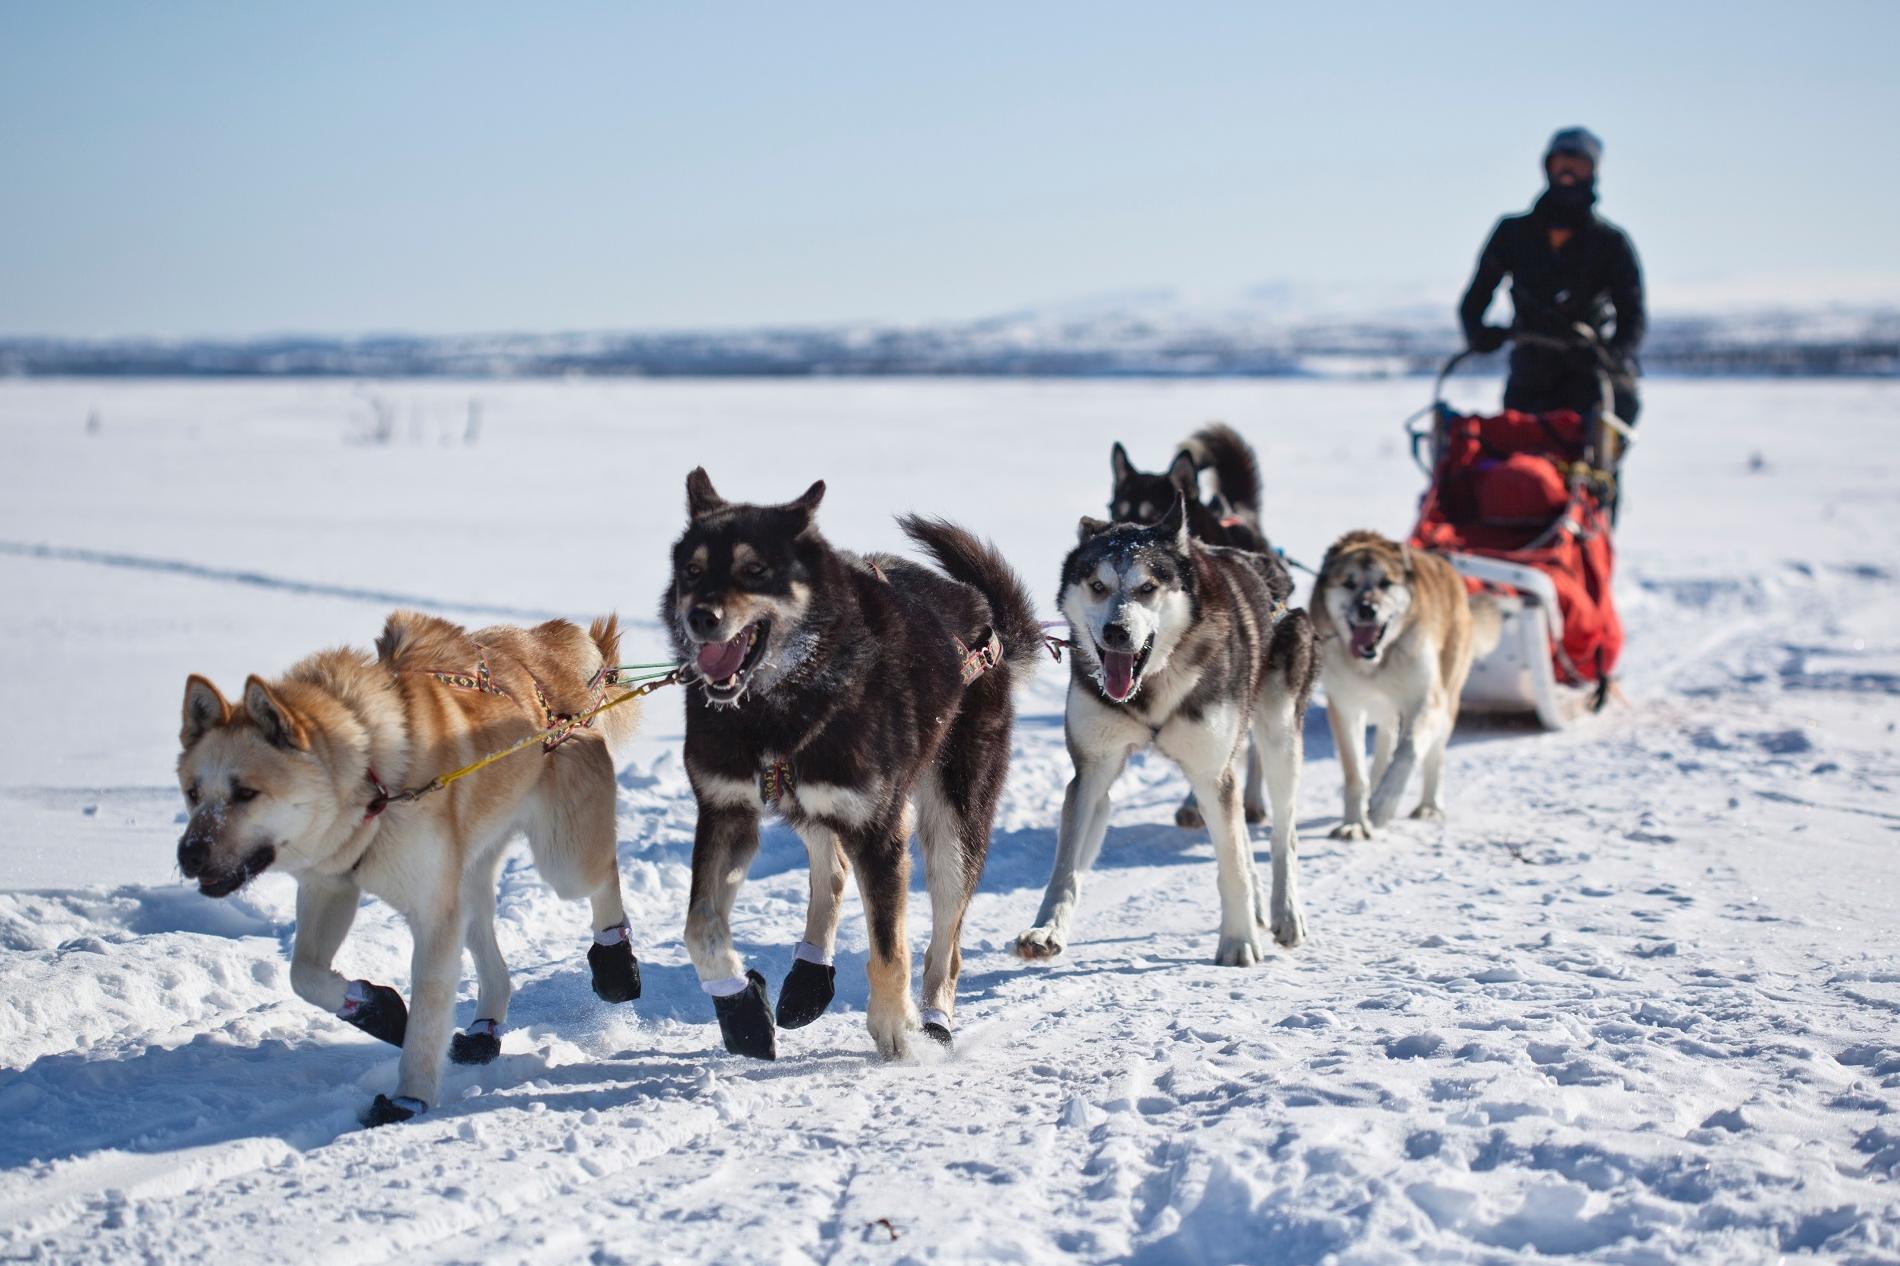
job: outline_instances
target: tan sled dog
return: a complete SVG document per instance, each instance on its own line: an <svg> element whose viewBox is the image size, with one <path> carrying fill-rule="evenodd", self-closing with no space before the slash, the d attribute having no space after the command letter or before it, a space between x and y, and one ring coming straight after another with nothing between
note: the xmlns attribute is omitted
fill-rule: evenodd
<svg viewBox="0 0 1900 1266"><path fill-rule="evenodd" d="M449 1041L464 944L475 960L479 985L475 1024L454 1038L457 1062L485 1062L496 1055L512 989L494 932L497 872L506 842L522 830L539 872L562 898L589 898L595 935L588 954L596 993L613 1003L638 997L639 979L623 908L615 848L615 768L605 740L631 734L638 704L618 706L546 750L539 744L416 800L389 798L599 706L617 653L617 621L606 616L586 631L564 621L468 632L442 619L402 611L390 616L373 654L350 648L320 651L271 681L252 675L234 707L201 675L186 681L178 774L192 813L178 849L179 866L210 897L227 896L269 867L289 872L299 881L291 980L298 996L403 1049L396 1097L376 1096L367 1120L373 1125L409 1118L435 1102L443 1052ZM380 896L403 915L414 935L410 1010L393 988L341 976L331 964L354 920L361 892Z"/></svg>
<svg viewBox="0 0 1900 1266"><path fill-rule="evenodd" d="M1474 654L1474 613L1462 578L1446 560L1366 530L1343 535L1325 555L1311 604L1320 638L1321 668L1329 719L1344 778L1344 811L1334 838L1365 839L1392 820L1415 766L1423 764L1423 794L1413 818L1443 819L1442 780L1445 753ZM1479 609L1479 640L1497 641L1496 610L1485 602ZM1364 766L1366 725L1376 726L1370 792Z"/></svg>

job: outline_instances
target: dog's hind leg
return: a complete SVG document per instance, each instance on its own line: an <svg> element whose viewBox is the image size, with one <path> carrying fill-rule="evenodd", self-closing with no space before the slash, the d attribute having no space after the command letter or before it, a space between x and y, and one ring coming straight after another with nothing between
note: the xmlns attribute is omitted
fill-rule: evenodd
<svg viewBox="0 0 1900 1266"><path fill-rule="evenodd" d="M1063 952L1079 897L1082 875L1093 865L1105 837L1111 811L1110 790L1125 766L1130 752L1124 747L1108 752L1086 752L1072 742L1070 748L1077 771L1067 787L1061 814L1055 864L1034 926L1018 936L1014 949L1020 957L1033 960L1053 957Z"/></svg>
<svg viewBox="0 0 1900 1266"><path fill-rule="evenodd" d="M593 935L587 953L594 993L604 1001L621 1004L640 997L639 963L633 952L617 863L616 786L611 755L603 742L587 737L567 743L549 755L534 809L524 824L537 870L563 900L588 898Z"/></svg>
<svg viewBox="0 0 1900 1266"><path fill-rule="evenodd" d="M1243 802L1246 824L1255 825L1266 822L1269 816L1265 793L1266 758L1264 748L1257 738L1250 734L1246 752L1247 772Z"/></svg>
<svg viewBox="0 0 1900 1266"><path fill-rule="evenodd" d="M919 833L932 909L931 939L925 953L921 1018L925 1034L946 1045L950 1044L961 965L960 934L967 908L981 874L997 797L1006 768L1007 751L998 745L964 749L924 777L917 796Z"/></svg>
<svg viewBox="0 0 1900 1266"><path fill-rule="evenodd" d="M1331 833L1332 839L1363 840L1371 837L1372 832L1368 809L1368 787L1366 773L1365 740L1366 716L1362 709L1345 703L1339 696L1330 693L1327 702L1327 715L1341 769L1343 784L1342 822ZM1264 744L1256 744L1264 750Z"/></svg>
<svg viewBox="0 0 1900 1266"><path fill-rule="evenodd" d="M1194 791L1191 789L1175 812L1175 822L1178 827L1191 830L1206 826L1206 819Z"/></svg>
<svg viewBox="0 0 1900 1266"><path fill-rule="evenodd" d="M797 829L808 853L810 894L804 935L794 954L793 965L780 987L775 1019L780 1028L804 1027L822 1015L835 996L835 969L833 959L843 891L850 869L835 832L818 821L807 821Z"/></svg>
<svg viewBox="0 0 1900 1266"><path fill-rule="evenodd" d="M453 1034L450 1047L450 1059L459 1064L481 1064L491 1062L500 1052L500 1027L505 1023L512 990L508 969L496 939L496 886L503 850L497 847L490 857L477 860L464 872L461 895L465 923L464 942L475 965L478 985L475 1018L466 1031Z"/></svg>
<svg viewBox="0 0 1900 1266"><path fill-rule="evenodd" d="M1304 705L1292 695L1269 689L1260 701L1256 717L1256 731L1266 755L1268 791L1272 809L1272 886L1267 920L1274 941L1290 949L1305 940L1304 915L1298 887L1297 797L1303 764L1302 734Z"/></svg>
<svg viewBox="0 0 1900 1266"><path fill-rule="evenodd" d="M873 824L842 836L856 872L869 933L867 1024L881 1055L888 1059L903 1058L908 1052L908 1035L919 1023L910 991L911 967L906 925L906 912L909 869L908 839L911 814L907 802L896 820Z"/></svg>

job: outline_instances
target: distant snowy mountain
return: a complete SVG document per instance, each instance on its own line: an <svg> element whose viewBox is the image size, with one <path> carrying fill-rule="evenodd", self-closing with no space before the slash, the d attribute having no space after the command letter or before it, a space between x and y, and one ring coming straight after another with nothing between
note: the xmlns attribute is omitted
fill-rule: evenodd
<svg viewBox="0 0 1900 1266"><path fill-rule="evenodd" d="M351 337L289 336L236 340L137 340L0 339L0 375L214 376L553 376L573 374L664 376L977 375L1110 376L1389 376L1430 372L1460 345L1450 302L1436 286L1323 286L1273 281L1214 296L1157 288L1114 291L957 322L856 324L756 329ZM1875 278L1870 284L1837 288L1835 298L1789 299L1780 291L1718 286L1693 287L1659 297L1642 359L1651 374L1900 375L1900 292Z"/></svg>

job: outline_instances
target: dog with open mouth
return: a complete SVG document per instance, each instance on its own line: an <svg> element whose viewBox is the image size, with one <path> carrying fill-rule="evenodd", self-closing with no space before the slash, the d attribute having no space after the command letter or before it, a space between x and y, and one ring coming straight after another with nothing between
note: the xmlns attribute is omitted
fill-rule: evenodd
<svg viewBox="0 0 1900 1266"><path fill-rule="evenodd" d="M1221 914L1216 964L1249 966L1264 959L1266 936L1289 948L1305 937L1296 873L1296 798L1302 763L1302 727L1317 671L1312 622L1303 610L1289 609L1292 579L1278 557L1203 543L1190 536L1184 499L1178 493L1162 519L1150 526L1082 519L1077 546L1064 562L1057 604L1070 627L1071 679L1065 711L1065 737L1076 769L1063 801L1055 868L1034 925L1016 940L1017 954L1032 961L1059 955L1069 940L1082 878L1102 848L1109 821L1111 787L1132 755L1153 745L1181 767L1201 806L1216 850ZM1264 756L1265 781L1272 812L1272 890L1270 900L1261 890L1243 811L1240 764L1249 735Z"/></svg>
<svg viewBox="0 0 1900 1266"><path fill-rule="evenodd" d="M1022 583L994 549L946 521L906 516L899 525L937 564L934 569L892 555L855 555L829 545L815 523L825 484L777 506L727 502L700 468L687 476L688 527L674 547L672 577L660 606L687 675L684 762L698 807L685 943L731 1053L775 1059L778 1031L813 1023L834 999L833 953L844 884L855 871L870 933L868 1026L880 1055L900 1058L915 1032L951 1044L963 916L980 877L1009 758L1013 684L1031 674L1044 642ZM730 914L769 810L798 832L810 857L810 899L804 933L772 1009L761 974L749 970L734 949ZM932 910L932 938L925 955L921 1014L911 998L906 906L912 828L920 841Z"/></svg>
<svg viewBox="0 0 1900 1266"><path fill-rule="evenodd" d="M297 995L401 1050L396 1096L376 1095L366 1118L374 1126L409 1119L436 1102L444 1050L458 1063L485 1063L497 1057L513 988L495 934L497 872L508 840L523 832L539 873L562 898L590 900L593 935L587 954L595 993L609 1003L631 1002L641 991L616 861L616 768L608 748L633 734L638 704L616 705L583 727L576 720L604 701L618 652L617 622L609 615L585 630L559 619L533 628L497 627L470 633L450 622L411 612L391 614L372 654L352 647L319 652L272 680L252 675L235 705L202 675L187 679L177 772L191 814L176 853L180 869L209 898L227 897L267 870L290 873L299 884L290 982ZM414 935L409 1004L390 986L346 978L332 967L365 892L381 897L403 915ZM565 720L577 722L564 739L531 749L418 799L392 802L392 793L413 788ZM475 1022L450 1038L464 947L477 965Z"/></svg>
<svg viewBox="0 0 1900 1266"><path fill-rule="evenodd" d="M1273 552L1260 523L1262 488L1259 462L1253 448L1231 427L1219 422L1208 424L1180 442L1169 466L1159 474L1136 469L1121 442L1111 448L1112 489L1108 509L1112 521L1156 524L1179 495L1185 504L1189 534L1199 541L1262 553ZM1249 740L1243 801L1246 821L1251 825L1267 821L1264 754ZM1177 825L1189 829L1203 828L1205 820L1191 789L1175 814ZM1212 472L1213 496L1202 498L1201 473Z"/></svg>
<svg viewBox="0 0 1900 1266"><path fill-rule="evenodd" d="M1366 839L1391 821L1414 769L1423 766L1423 795L1412 817L1434 820L1444 817L1442 785L1446 747L1458 715L1460 697L1475 655L1486 653L1499 637L1498 613L1488 599L1469 600L1463 577L1444 559L1369 531L1353 531L1339 537L1324 557L1312 599L1321 645L1321 673L1328 715L1344 778L1344 810L1333 838ZM1373 756L1369 781L1364 763L1367 725L1374 727Z"/></svg>

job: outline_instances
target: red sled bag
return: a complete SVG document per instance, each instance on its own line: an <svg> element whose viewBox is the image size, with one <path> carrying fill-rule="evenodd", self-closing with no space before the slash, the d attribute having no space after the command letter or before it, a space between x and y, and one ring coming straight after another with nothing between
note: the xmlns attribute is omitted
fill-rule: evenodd
<svg viewBox="0 0 1900 1266"><path fill-rule="evenodd" d="M1432 481L1423 499L1411 544L1434 552L1478 555L1536 568L1548 576L1557 594L1563 635L1551 648L1554 672L1559 682L1577 687L1597 683L1612 673L1622 650L1623 632L1612 600L1613 541L1594 481L1584 461L1586 422L1578 413L1567 410L1536 414L1509 410L1489 417L1450 415L1443 420Z"/></svg>

